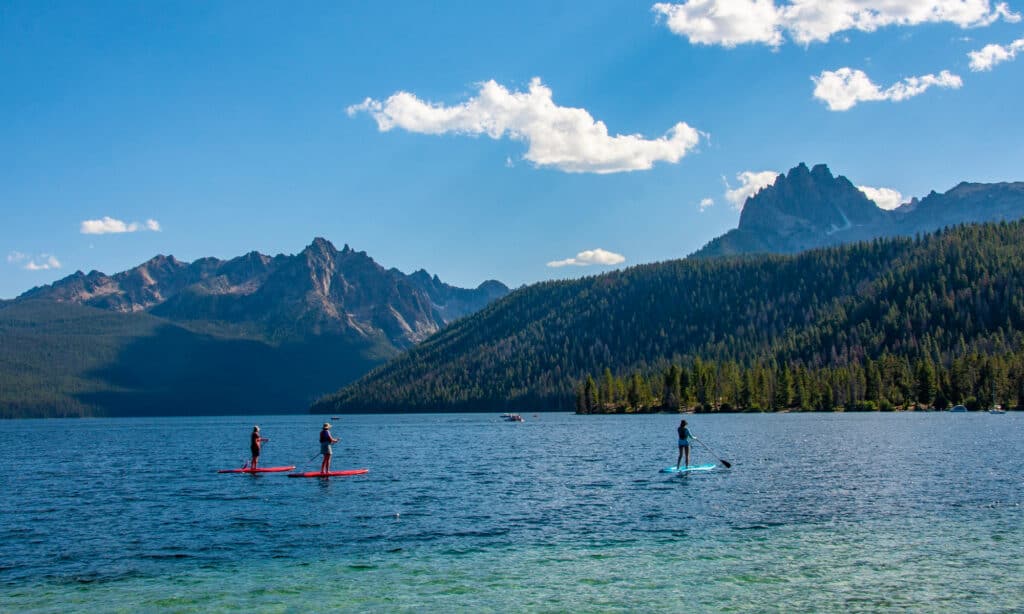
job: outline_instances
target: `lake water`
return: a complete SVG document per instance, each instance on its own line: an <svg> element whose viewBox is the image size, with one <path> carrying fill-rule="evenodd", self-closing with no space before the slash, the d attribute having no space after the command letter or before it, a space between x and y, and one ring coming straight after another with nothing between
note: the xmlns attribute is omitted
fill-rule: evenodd
<svg viewBox="0 0 1024 614"><path fill-rule="evenodd" d="M1021 611L1024 602L1024 412L1001 415L948 413L688 416L693 433L711 444L734 468L681 477L657 473L675 461L675 416L578 416L567 414L526 414L525 424L503 423L496 414L347 416L335 422L335 469L369 467L370 474L349 478L289 479L282 474L218 475L215 469L241 466L254 419L268 438L261 464L317 469L319 416L0 421L0 450L7 470L0 475L0 611L240 611L616 611L868 611L906 608L933 611ZM697 447L693 463L716 459Z"/></svg>

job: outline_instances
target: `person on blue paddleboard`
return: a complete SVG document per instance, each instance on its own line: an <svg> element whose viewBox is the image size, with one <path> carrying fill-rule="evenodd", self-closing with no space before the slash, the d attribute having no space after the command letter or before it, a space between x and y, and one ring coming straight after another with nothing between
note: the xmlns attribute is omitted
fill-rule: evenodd
<svg viewBox="0 0 1024 614"><path fill-rule="evenodd" d="M252 459L251 460L251 468L256 470L261 450L262 443L270 440L261 437L259 425L255 425L251 434L251 442L250 446Z"/></svg>
<svg viewBox="0 0 1024 614"><path fill-rule="evenodd" d="M684 418L677 429L679 455L677 459L677 464L676 468L678 471L681 467L680 464L685 454L685 467L689 467L690 445L690 440L692 436L687 426L687 422Z"/></svg>
<svg viewBox="0 0 1024 614"><path fill-rule="evenodd" d="M339 442L339 440L333 437L329 429L333 426L329 423L325 422L319 437L321 448L321 453L323 457L321 467L321 474L329 474L332 455L332 451L331 444Z"/></svg>

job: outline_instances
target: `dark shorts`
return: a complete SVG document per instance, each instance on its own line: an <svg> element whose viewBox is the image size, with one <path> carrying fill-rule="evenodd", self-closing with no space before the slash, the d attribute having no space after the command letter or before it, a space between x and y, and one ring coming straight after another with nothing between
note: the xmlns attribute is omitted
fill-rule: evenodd
<svg viewBox="0 0 1024 614"><path fill-rule="evenodd" d="M332 452L331 445L328 443L321 443L321 453L325 456L331 456Z"/></svg>
<svg viewBox="0 0 1024 614"><path fill-rule="evenodd" d="M251 455L255 457L260 455L260 448L255 447L251 447Z"/></svg>

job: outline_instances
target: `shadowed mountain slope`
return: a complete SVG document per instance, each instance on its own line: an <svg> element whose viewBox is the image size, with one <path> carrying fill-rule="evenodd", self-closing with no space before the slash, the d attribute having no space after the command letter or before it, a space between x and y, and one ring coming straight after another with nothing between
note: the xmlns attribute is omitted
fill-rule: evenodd
<svg viewBox="0 0 1024 614"><path fill-rule="evenodd" d="M112 275L79 272L0 304L0 417L91 415L185 415L304 411L314 399L352 380L456 320L509 292L501 282L489 281L474 289L455 288L422 271L409 275L379 266L371 257L346 247L339 251L325 239L317 239L297 255L269 257L255 252L229 260L206 258L190 263L160 255L130 270Z"/></svg>

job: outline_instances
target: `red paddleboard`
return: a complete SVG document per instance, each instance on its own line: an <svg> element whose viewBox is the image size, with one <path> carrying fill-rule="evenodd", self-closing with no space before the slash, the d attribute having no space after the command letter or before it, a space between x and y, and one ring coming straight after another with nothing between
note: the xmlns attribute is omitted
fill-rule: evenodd
<svg viewBox="0 0 1024 614"><path fill-rule="evenodd" d="M359 475L368 473L369 469L358 469L338 471L332 471L327 473L315 472L296 473L288 474L288 477L293 478L305 478L328 477L335 477Z"/></svg>
<svg viewBox="0 0 1024 614"><path fill-rule="evenodd" d="M218 470L218 473L268 473L290 471L295 469L295 466L281 466L279 467L258 467L254 469L250 468L232 469Z"/></svg>

